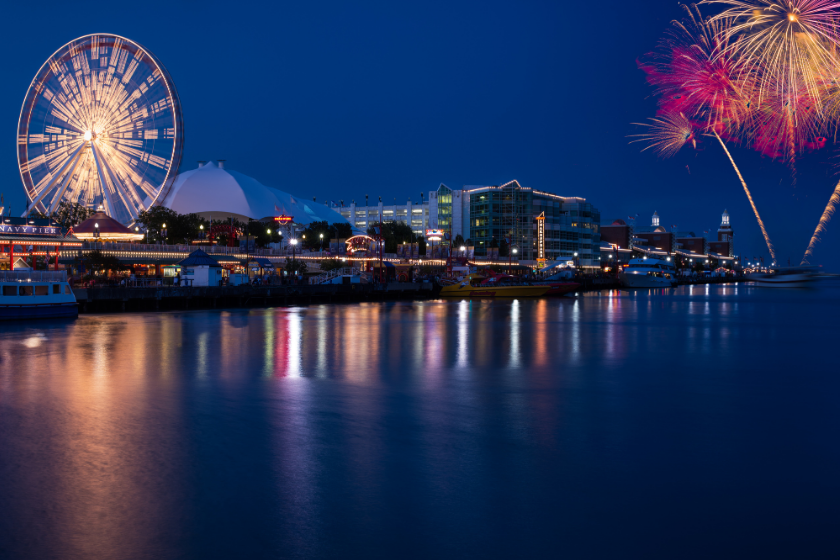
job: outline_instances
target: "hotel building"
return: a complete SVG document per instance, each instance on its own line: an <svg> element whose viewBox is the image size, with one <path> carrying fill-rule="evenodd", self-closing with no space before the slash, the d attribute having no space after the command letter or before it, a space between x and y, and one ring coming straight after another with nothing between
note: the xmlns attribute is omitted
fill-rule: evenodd
<svg viewBox="0 0 840 560"><path fill-rule="evenodd" d="M538 217L544 217L544 258L548 261L577 258L580 266L600 266L600 212L583 198L562 196L521 186L516 180L501 185L481 186L467 186L462 189L451 189L443 183L434 191L421 195L421 203L409 201L405 204L384 204L380 198L376 205L357 206L352 200L351 205L334 208L354 226L364 230L381 215L384 221L402 221L410 224L415 234L424 235L426 229L435 228L450 232L453 239L460 235L474 246L476 257L484 257L494 238L499 243L509 238L519 260L533 261L538 259Z"/></svg>

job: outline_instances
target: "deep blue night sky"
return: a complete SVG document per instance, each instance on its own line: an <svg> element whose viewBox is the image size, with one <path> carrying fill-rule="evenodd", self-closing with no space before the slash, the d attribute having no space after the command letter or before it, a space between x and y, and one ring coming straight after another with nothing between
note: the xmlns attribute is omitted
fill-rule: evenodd
<svg viewBox="0 0 840 560"><path fill-rule="evenodd" d="M768 254L741 186L720 148L708 141L665 162L627 142L635 129L630 123L655 115L655 102L634 60L653 48L671 19L681 14L674 1L580 3L538 2L317 3L150 1L141 3L84 4L60 2L18 3L4 6L0 37L6 57L4 80L0 95L0 129L8 140L0 154L1 189L16 216L24 209L24 195L17 169L14 139L21 102L36 71L57 48L78 36L94 32L113 32L137 41L161 58L174 78L185 112L186 146L182 170L192 169L199 159L227 159L229 167L300 196L346 201L382 196L385 202L412 200L443 182L452 187L518 180L524 185L568 196L584 196L602 210L602 224L638 213L644 226L655 209L666 227L676 223L680 230L716 230L723 208L729 209L736 234L736 252L746 257ZM780 260L798 262L838 177L833 146L799 160L794 188L788 167L739 148L733 150L776 245ZM840 231L839 217L818 247L813 262L836 268Z"/></svg>

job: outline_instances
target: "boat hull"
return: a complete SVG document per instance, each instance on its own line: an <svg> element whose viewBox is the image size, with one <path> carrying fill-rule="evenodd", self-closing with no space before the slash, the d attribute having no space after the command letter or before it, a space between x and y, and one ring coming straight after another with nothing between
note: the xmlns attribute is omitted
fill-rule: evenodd
<svg viewBox="0 0 840 560"><path fill-rule="evenodd" d="M545 295L551 287L538 285L528 286L477 286L454 284L455 285L444 286L440 292L440 297L539 297Z"/></svg>
<svg viewBox="0 0 840 560"><path fill-rule="evenodd" d="M78 316L78 305L75 301L71 303L39 304L27 305L0 305L0 320L38 319L55 318L74 318Z"/></svg>
<svg viewBox="0 0 840 560"><path fill-rule="evenodd" d="M573 292L580 288L580 284L572 282L550 282L552 283L540 284L538 285L545 285L549 287L549 289L546 293L547 296L561 296L571 292Z"/></svg>
<svg viewBox="0 0 840 560"><path fill-rule="evenodd" d="M668 288L673 287L673 283L669 278L651 276L644 274L625 274L622 280L622 285L627 288Z"/></svg>
<svg viewBox="0 0 840 560"><path fill-rule="evenodd" d="M812 275L802 274L804 275L793 274L795 275L770 275L752 278L751 279L757 287L778 288L806 288L811 287L812 283L816 280Z"/></svg>

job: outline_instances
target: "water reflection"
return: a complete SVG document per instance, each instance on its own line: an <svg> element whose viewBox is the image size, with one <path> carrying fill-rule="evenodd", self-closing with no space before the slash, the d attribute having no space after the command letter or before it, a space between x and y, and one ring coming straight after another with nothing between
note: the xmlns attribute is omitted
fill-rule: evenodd
<svg viewBox="0 0 840 560"><path fill-rule="evenodd" d="M62 558L336 556L349 549L372 557L410 542L416 557L431 557L452 546L486 556L547 556L546 537L567 526L564 543L575 541L582 511L613 511L603 504L654 502L682 515L647 514L657 518L656 528L680 535L700 498L691 495L674 506L673 492L689 479L702 486L708 473L723 472L721 465L743 464L752 477L769 469L765 451L749 447L754 441L775 449L761 432L795 402L809 403L775 432L783 437L811 417L833 418L832 390L803 394L804 386L772 378L777 371L826 372L813 355L769 356L766 350L782 344L812 346L832 333L836 296L817 292L781 299L748 289L692 287L646 293L612 291L570 299L446 301L276 308L266 310L85 316L74 322L0 326L0 556ZM784 449L835 471L840 460L802 448L807 440L791 438ZM743 499L742 486L715 479L707 485ZM642 534L651 528L630 515L622 522ZM618 482L629 477L642 482L632 488ZM681 474L669 488L668 469Z"/></svg>

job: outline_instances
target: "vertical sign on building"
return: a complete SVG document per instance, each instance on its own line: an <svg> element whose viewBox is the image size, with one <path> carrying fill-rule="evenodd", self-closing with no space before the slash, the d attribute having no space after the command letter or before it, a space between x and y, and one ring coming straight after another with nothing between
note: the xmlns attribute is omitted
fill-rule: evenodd
<svg viewBox="0 0 840 560"><path fill-rule="evenodd" d="M546 263L545 250L545 220L544 211L536 218L537 222L537 262L540 267L544 267Z"/></svg>

